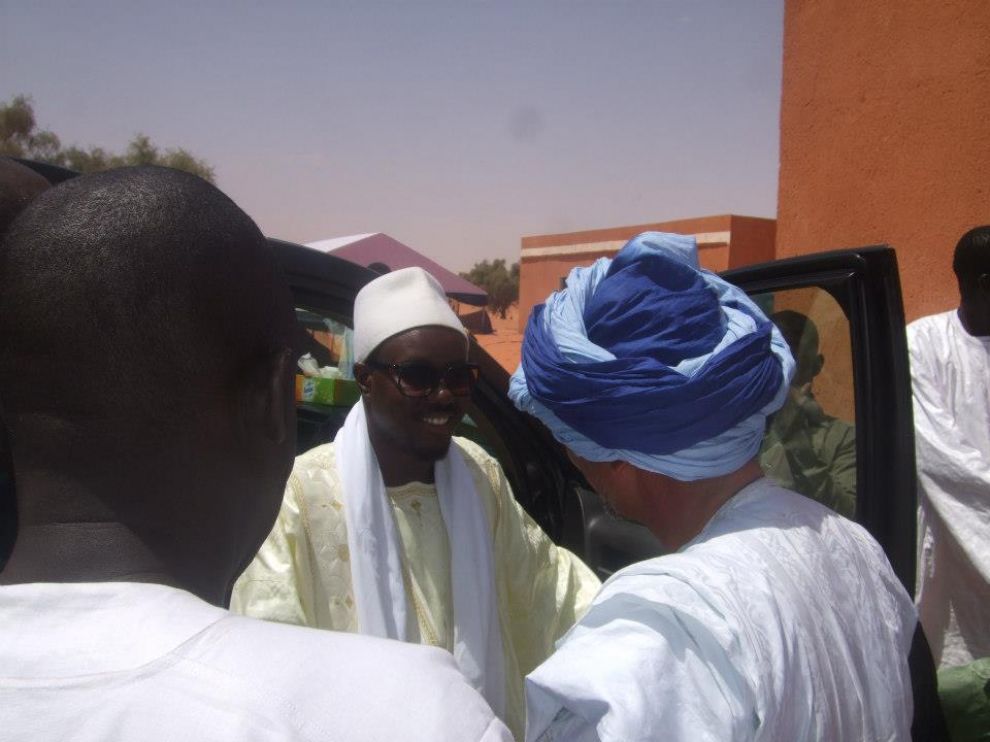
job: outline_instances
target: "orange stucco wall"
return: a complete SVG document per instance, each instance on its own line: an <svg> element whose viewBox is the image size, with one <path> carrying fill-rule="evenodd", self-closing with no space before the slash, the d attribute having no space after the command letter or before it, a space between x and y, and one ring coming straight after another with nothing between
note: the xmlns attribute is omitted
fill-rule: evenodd
<svg viewBox="0 0 990 742"><path fill-rule="evenodd" d="M954 306L959 301L950 261L956 241L968 228L990 222L990 3L986 0L869 0L787 0L785 10L780 169L777 230L777 257L866 244L889 243L897 249L908 320Z"/></svg>
<svg viewBox="0 0 990 742"><path fill-rule="evenodd" d="M561 234L536 235L522 238L522 252L520 266L519 331L523 330L532 307L541 302L552 292L558 290L561 280L574 267L590 265L596 258L614 255L618 247L590 252L567 253L567 248L577 249L601 243L621 243L644 231L661 231L695 235L728 234L728 241L699 244L699 258L702 266L710 270L718 271L773 259L775 228L775 220L731 215L720 215L658 223L634 225ZM526 250L534 248L560 248L560 254L541 256L526 256Z"/></svg>
<svg viewBox="0 0 990 742"><path fill-rule="evenodd" d="M731 245L728 254L729 263L723 268L709 268L713 270L723 270L727 268L735 268L773 260L775 255L776 220L770 219L731 215L730 220Z"/></svg>

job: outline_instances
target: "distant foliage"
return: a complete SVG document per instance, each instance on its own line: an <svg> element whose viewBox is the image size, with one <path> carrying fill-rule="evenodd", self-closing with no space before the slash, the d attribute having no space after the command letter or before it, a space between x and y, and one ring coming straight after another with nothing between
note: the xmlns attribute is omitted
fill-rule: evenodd
<svg viewBox="0 0 990 742"><path fill-rule="evenodd" d="M474 265L469 272L461 273L461 277L482 288L486 291L489 297L489 307L504 319L508 308L518 300L519 292L519 263L514 263L507 269L505 259L497 259L492 261L484 260Z"/></svg>
<svg viewBox="0 0 990 742"><path fill-rule="evenodd" d="M151 164L171 167L198 175L210 182L214 182L214 169L206 162L196 157L183 148L159 150L145 134L137 134L122 154L115 154L98 147L83 148L76 146L63 147L60 138L51 131L38 129L31 99L23 95L17 95L8 104L0 104L0 155L25 158L58 165L80 172L94 172L122 166Z"/></svg>

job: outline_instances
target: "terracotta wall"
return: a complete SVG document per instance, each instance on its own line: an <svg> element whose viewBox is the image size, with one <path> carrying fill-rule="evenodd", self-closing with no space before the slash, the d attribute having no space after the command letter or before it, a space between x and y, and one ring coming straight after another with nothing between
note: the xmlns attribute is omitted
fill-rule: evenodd
<svg viewBox="0 0 990 742"><path fill-rule="evenodd" d="M775 254L776 220L732 215L730 221L731 247L729 251L729 263L726 268L734 268L774 260ZM712 270L723 270L724 268L712 268Z"/></svg>
<svg viewBox="0 0 990 742"><path fill-rule="evenodd" d="M897 249L908 320L951 307L959 301L950 262L956 241L969 227L990 222L990 3L986 0L869 0L787 0L785 10L780 169L777 230L777 257L868 244L889 243Z"/></svg>

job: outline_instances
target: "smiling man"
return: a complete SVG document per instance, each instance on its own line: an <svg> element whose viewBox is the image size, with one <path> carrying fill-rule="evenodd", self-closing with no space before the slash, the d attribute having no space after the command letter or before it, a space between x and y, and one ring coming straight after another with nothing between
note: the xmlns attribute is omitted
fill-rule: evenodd
<svg viewBox="0 0 990 742"><path fill-rule="evenodd" d="M569 551L556 547L516 502L499 464L472 441L452 437L479 373L467 360L469 341L437 281L422 269L408 268L381 276L363 288L355 300L354 373L363 394L334 441L299 456L289 480L277 525L235 589L233 608L252 616L315 627L351 631L443 647L452 653L464 674L519 736L524 726L523 677L551 653L554 643L583 612L600 585L596 577Z"/></svg>

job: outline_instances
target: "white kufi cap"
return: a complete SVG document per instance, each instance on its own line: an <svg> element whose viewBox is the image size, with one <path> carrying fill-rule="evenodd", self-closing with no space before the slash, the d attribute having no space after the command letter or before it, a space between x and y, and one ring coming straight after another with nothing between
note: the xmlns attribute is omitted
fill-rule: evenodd
<svg viewBox="0 0 990 742"><path fill-rule="evenodd" d="M395 335L418 327L433 326L447 327L467 336L467 332L448 303L445 293L437 280L429 273L417 266L392 271L375 279L360 289L355 300L354 311L354 358L356 362L364 362L374 349L387 339Z"/></svg>

